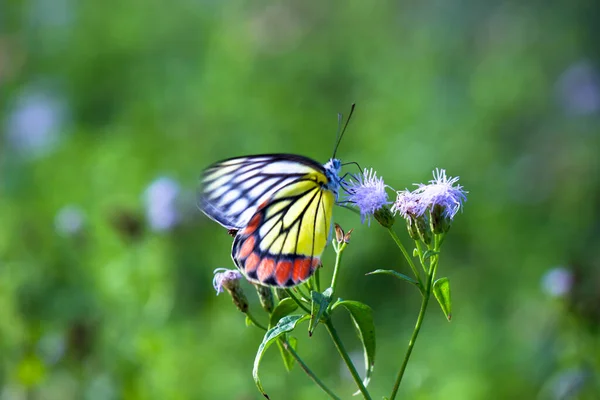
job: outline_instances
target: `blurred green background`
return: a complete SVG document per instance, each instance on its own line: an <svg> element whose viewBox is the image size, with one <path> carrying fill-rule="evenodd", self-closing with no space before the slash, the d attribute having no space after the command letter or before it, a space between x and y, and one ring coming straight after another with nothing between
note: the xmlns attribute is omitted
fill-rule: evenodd
<svg viewBox="0 0 600 400"><path fill-rule="evenodd" d="M145 1L3 0L0 9L0 399L260 399L250 372L262 332L247 327L226 293L217 297L211 284L213 268L231 267L229 235L197 210L195 195L201 170L218 159L254 153L292 152L324 162L331 156L337 124L336 116L356 101L357 109L337 156L376 169L389 185L399 190L430 179L433 168L443 167L469 191L464 213L458 215L445 244L439 274L451 278L453 294L453 320L449 324L436 304L432 303L400 392L404 399L595 399L599 397L600 247L600 54L598 50L600 3L593 1L405 1L257 2L201 0ZM362 225L356 215L337 207L334 220L355 232L343 265L338 295L372 305L378 334L378 350L372 392L376 399L389 394L417 315L420 298L414 288L388 277L363 275L379 267L410 271L383 227ZM299 330L299 351L309 365L343 398L349 398L355 387L323 329L310 338ZM298 368L287 374L274 347L263 361L263 382L272 399L326 398ZM360 363L361 350L348 317L335 319L347 346ZM326 249L324 277L331 275L333 250ZM256 297L246 285L255 312L262 319ZM409 245L403 224L397 222L396 230Z"/></svg>

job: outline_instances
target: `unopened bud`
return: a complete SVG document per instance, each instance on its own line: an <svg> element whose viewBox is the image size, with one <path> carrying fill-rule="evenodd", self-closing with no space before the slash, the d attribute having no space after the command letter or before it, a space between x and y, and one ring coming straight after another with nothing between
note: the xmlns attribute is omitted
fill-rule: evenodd
<svg viewBox="0 0 600 400"><path fill-rule="evenodd" d="M383 227L388 228L392 227L395 221L394 215L393 214L387 206L383 206L374 212L374 216L375 218Z"/></svg>
<svg viewBox="0 0 600 400"><path fill-rule="evenodd" d="M246 313L249 307L247 299L239 282L243 275L239 271L233 270L228 270L224 268L214 270L215 274L213 281L213 285L218 294L222 292L224 288L231 296L233 302L238 309L244 313Z"/></svg>
<svg viewBox="0 0 600 400"><path fill-rule="evenodd" d="M444 233L448 231L451 225L451 219L445 216L445 209L441 205L437 204L433 206L433 208L430 213L431 217L430 219L431 229L435 234L439 234Z"/></svg>
<svg viewBox="0 0 600 400"><path fill-rule="evenodd" d="M335 223L334 226L335 233L336 237L336 241L339 243L341 243L345 240L344 239L345 234L342 228L339 224Z"/></svg>
<svg viewBox="0 0 600 400"><path fill-rule="evenodd" d="M352 228L344 235L343 240L346 244L348 244L350 240L353 230L353 228Z"/></svg>
<svg viewBox="0 0 600 400"><path fill-rule="evenodd" d="M274 306L274 300L272 291L269 286L265 286L258 284L253 284L256 288L259 298L261 305L266 312L270 314L273 310Z"/></svg>

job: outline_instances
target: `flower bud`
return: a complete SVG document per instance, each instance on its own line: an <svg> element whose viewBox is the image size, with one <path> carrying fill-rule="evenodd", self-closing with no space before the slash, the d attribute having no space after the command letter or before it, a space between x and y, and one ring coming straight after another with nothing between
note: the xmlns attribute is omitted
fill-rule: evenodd
<svg viewBox="0 0 600 400"><path fill-rule="evenodd" d="M451 225L451 219L445 216L446 213L444 207L439 204L435 204L432 209L430 213L431 218L430 219L431 230L436 234L444 233L448 231Z"/></svg>
<svg viewBox="0 0 600 400"><path fill-rule="evenodd" d="M244 293L239 281L242 277L242 275L239 271L233 270L228 270L224 268L219 268L214 271L215 275L213 279L213 286L217 292L217 295L225 289L231 296L234 304L241 312L246 313L248 310L248 301Z"/></svg>
<svg viewBox="0 0 600 400"><path fill-rule="evenodd" d="M378 209L374 212L374 216L375 218L383 227L388 228L392 227L395 221L394 215L393 214L387 206L382 206L382 207Z"/></svg>
<svg viewBox="0 0 600 400"><path fill-rule="evenodd" d="M261 305L266 312L270 314L273 310L274 306L274 300L272 291L269 286L265 286L258 284L253 284L256 288L259 298Z"/></svg>
<svg viewBox="0 0 600 400"><path fill-rule="evenodd" d="M352 228L344 235L343 239L344 243L348 244L350 240L353 230L353 228Z"/></svg>
<svg viewBox="0 0 600 400"><path fill-rule="evenodd" d="M432 233L430 225L427 220L426 215L419 216L415 219L417 231L421 240L427 245L431 244L432 240Z"/></svg>
<svg viewBox="0 0 600 400"><path fill-rule="evenodd" d="M334 226L334 227L336 238L337 243L343 243L345 234L342 228L339 224L335 223Z"/></svg>
<svg viewBox="0 0 600 400"><path fill-rule="evenodd" d="M289 295L286 291L285 289L279 288L275 288L276 295L279 300L280 301L284 299L289 297Z"/></svg>

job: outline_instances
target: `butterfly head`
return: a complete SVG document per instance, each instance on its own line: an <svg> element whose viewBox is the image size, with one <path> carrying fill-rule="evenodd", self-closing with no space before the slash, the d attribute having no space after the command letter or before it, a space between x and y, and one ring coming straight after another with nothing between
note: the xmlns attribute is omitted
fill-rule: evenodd
<svg viewBox="0 0 600 400"><path fill-rule="evenodd" d="M341 179L340 179L339 175L342 165L341 160L333 158L323 165L327 179L327 183L325 186L326 189L332 191L335 195L337 201L338 195L338 191L340 184Z"/></svg>

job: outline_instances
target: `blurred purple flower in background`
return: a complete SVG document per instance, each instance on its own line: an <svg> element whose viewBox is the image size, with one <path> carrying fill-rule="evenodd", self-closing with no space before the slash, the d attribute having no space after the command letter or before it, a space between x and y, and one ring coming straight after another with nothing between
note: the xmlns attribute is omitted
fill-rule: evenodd
<svg viewBox="0 0 600 400"><path fill-rule="evenodd" d="M573 274L571 270L565 267L556 267L547 271L543 276L541 282L542 290L547 294L553 297L562 297L570 293L574 280Z"/></svg>
<svg viewBox="0 0 600 400"><path fill-rule="evenodd" d="M67 118L67 108L65 103L55 92L26 89L18 95L12 107L9 111L6 123L6 137L9 147L26 157L32 158L46 154L52 150L59 141L61 134L65 127Z"/></svg>
<svg viewBox="0 0 600 400"><path fill-rule="evenodd" d="M361 221L363 224L366 219L370 225L370 217L379 209L388 204L388 195L386 191L386 186L382 177L377 177L376 172L372 169L365 169L362 174L353 175L354 180L351 179L345 183L344 187L347 191L347 195L345 200L353 204L360 209Z"/></svg>
<svg viewBox="0 0 600 400"><path fill-rule="evenodd" d="M85 220L85 213L78 207L74 205L67 205L58 211L55 217L54 223L57 233L64 236L72 236L80 232L83 227Z"/></svg>
<svg viewBox="0 0 600 400"><path fill-rule="evenodd" d="M180 220L180 215L177 206L177 201L180 191L180 187L178 183L170 178L162 177L153 181L147 188L144 193L144 198L146 210L146 216L149 224L152 230L160 232L169 230L176 226Z"/></svg>
<svg viewBox="0 0 600 400"><path fill-rule="evenodd" d="M567 113L577 115L586 115L598 112L600 109L600 77L597 71L592 64L586 61L580 61L571 65L559 78L556 87L557 95L562 106Z"/></svg>

